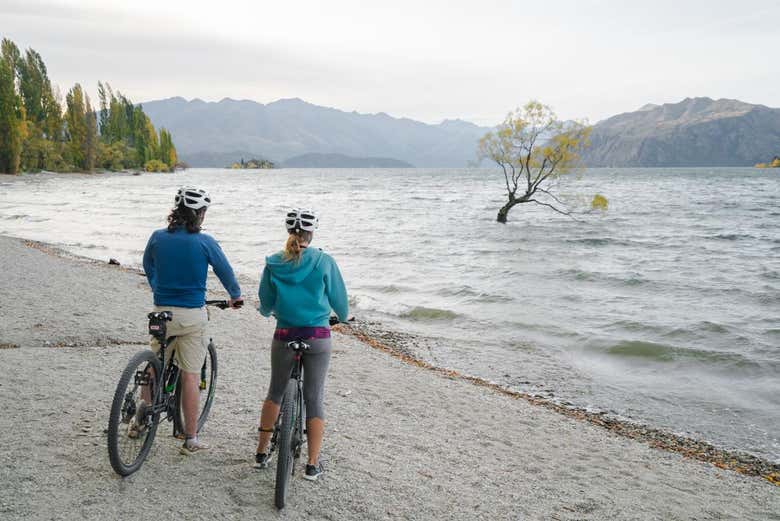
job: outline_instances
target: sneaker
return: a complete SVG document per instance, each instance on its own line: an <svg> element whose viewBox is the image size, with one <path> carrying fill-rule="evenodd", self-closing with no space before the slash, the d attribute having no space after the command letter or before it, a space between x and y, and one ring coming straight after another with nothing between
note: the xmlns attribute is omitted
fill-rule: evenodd
<svg viewBox="0 0 780 521"><path fill-rule="evenodd" d="M209 448L207 445L199 441L186 440L180 449L180 454L190 456L203 451L207 451Z"/></svg>
<svg viewBox="0 0 780 521"><path fill-rule="evenodd" d="M315 481L319 478L323 471L321 464L313 465L307 464L305 472L303 478L310 481Z"/></svg>
<svg viewBox="0 0 780 521"><path fill-rule="evenodd" d="M263 469L269 466L272 455L271 453L256 453L255 458L255 462L253 467L257 469Z"/></svg>

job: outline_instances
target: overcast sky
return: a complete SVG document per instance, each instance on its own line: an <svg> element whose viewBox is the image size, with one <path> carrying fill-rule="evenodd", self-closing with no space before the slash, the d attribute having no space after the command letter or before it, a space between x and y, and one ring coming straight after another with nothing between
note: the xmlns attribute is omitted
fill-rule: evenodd
<svg viewBox="0 0 780 521"><path fill-rule="evenodd" d="M137 102L176 96L216 100L226 97L264 102L293 97L349 111L382 112L435 123L447 118L460 118L487 125L499 122L508 110L533 98L550 105L564 118L587 118L592 122L651 103L673 102L693 96L726 97L780 108L780 1L658 0L640 2L611 0L554 1L464 0L325 0L191 2L176 0L135 1L0 0L0 35L41 52L53 81L64 91L78 81L95 95L97 80L105 80Z"/></svg>

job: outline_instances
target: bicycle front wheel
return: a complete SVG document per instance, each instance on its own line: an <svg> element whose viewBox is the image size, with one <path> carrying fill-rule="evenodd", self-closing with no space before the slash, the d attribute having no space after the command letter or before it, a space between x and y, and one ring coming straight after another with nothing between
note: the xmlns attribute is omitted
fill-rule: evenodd
<svg viewBox="0 0 780 521"><path fill-rule="evenodd" d="M159 414L153 414L152 409L155 393L155 375L159 375L161 370L160 362L156 354L151 351L143 351L134 355L122 373L113 398L108 427L108 449L111 466L120 476L127 476L137 471L143 463L151 448L159 421Z"/></svg>
<svg viewBox="0 0 780 521"><path fill-rule="evenodd" d="M300 411L296 411L298 402L298 389L296 380L289 379L280 410L281 422L277 446L278 454L275 489L275 504L278 509L284 508L286 501L289 481L294 469L293 464L295 447L293 441L295 424Z"/></svg>
<svg viewBox="0 0 780 521"><path fill-rule="evenodd" d="M197 432L200 432L207 420L213 402L216 386L218 366L216 348L212 341L210 342L204 362L200 372L199 383L199 400L198 413ZM174 431L183 435L185 428L184 414L182 402L182 379L180 375L177 385L175 396L175 420Z"/></svg>

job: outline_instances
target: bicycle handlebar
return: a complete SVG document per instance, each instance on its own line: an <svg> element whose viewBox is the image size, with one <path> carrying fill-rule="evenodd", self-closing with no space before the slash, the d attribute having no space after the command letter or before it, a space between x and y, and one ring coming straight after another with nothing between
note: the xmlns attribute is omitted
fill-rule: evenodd
<svg viewBox="0 0 780 521"><path fill-rule="evenodd" d="M340 321L338 317L334 315L333 315L329 317L329 323L332 327L334 325L343 324L348 325L350 321L351 322L355 321L355 320L354 316L349 318L345 321Z"/></svg>
<svg viewBox="0 0 780 521"><path fill-rule="evenodd" d="M228 309L230 306L227 300L206 300L205 303L207 305L215 306L221 309ZM233 307L237 309L243 307L243 300L239 300L234 303Z"/></svg>

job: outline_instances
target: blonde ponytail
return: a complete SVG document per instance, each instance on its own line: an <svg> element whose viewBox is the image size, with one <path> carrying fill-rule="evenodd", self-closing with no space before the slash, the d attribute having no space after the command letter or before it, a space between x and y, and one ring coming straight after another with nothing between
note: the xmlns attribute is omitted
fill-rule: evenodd
<svg viewBox="0 0 780 521"><path fill-rule="evenodd" d="M301 246L301 242L310 243L313 233L301 230L297 232L291 232L289 235L283 251L283 259L286 261L292 261L296 263L300 262L303 251L306 248Z"/></svg>

